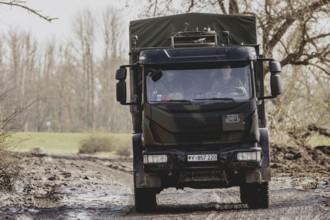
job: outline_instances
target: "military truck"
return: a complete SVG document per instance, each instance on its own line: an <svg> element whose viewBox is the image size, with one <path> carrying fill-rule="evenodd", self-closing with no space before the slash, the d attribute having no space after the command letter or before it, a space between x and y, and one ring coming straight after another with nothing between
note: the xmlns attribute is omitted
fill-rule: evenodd
<svg viewBox="0 0 330 220"><path fill-rule="evenodd" d="M118 102L123 105L130 105L134 131L132 139L133 153L135 207L137 211L150 211L155 209L157 205L156 195L166 188L173 187L180 189L187 187L200 189L205 188L215 188L240 187L240 200L251 208L267 208L269 204L269 182L271 178L269 133L266 127L265 100L276 97L281 94L280 74L281 68L280 63L271 58L261 56L256 34L256 18L251 16L194 13L175 15L130 21L130 63L119 67L116 73L117 84L116 89ZM266 90L264 84L265 74L270 71L270 89ZM129 70L129 83L130 99L128 102L126 85L127 69ZM230 72L231 81L224 72Z"/></svg>

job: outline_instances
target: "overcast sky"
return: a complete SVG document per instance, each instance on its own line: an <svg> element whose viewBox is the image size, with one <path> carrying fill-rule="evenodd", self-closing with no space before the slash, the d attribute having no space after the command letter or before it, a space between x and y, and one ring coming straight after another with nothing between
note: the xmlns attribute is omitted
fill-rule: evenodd
<svg viewBox="0 0 330 220"><path fill-rule="evenodd" d="M46 16L59 18L50 23L22 9L16 7L12 7L4 5L0 5L0 33L5 33L9 28L14 28L27 30L31 30L36 37L42 40L50 40L54 34L58 39L67 38L71 31L74 19L78 13L86 9L91 10L96 15L101 14L105 8L112 6L127 10L128 19L135 19L136 15L132 9L125 8L125 0L27 0L25 5L37 10L42 14Z"/></svg>

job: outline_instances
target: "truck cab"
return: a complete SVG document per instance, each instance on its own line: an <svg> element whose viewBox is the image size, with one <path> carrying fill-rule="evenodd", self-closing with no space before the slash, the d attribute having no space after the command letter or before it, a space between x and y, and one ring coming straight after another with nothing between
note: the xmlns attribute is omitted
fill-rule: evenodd
<svg viewBox="0 0 330 220"><path fill-rule="evenodd" d="M242 203L247 203L250 208L267 208L269 204L269 194L268 183L271 179L269 148L269 134L265 120L264 100L277 97L281 92L280 76L281 66L276 60L263 58L259 53L259 44L231 45L229 31L225 30L220 34L209 27L202 31L185 29L167 36L170 46L164 46L158 42L155 48L137 47L139 35L131 35L131 64L121 66L116 72L117 86L117 100L124 105L130 105L133 119L133 154L135 207L137 211L148 211L156 208L156 195L164 189L170 187L181 189L185 187L198 188L224 188L236 186L240 187L240 196ZM264 96L264 62L268 62L268 67L271 73L271 96ZM139 25L151 22L159 25L177 19L184 15L177 15L138 21ZM192 14L193 18L214 17L220 24L229 16L205 14ZM130 82L131 98L129 103L126 99L126 85L127 69L130 69ZM244 17L239 15L239 23Z"/></svg>

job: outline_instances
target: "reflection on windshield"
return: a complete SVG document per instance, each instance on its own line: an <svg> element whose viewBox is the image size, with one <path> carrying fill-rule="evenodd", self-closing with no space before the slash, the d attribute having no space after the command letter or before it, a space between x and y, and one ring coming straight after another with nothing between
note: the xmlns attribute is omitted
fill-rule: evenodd
<svg viewBox="0 0 330 220"><path fill-rule="evenodd" d="M151 102L159 102L179 100L246 100L251 97L250 74L249 66L239 67L231 67L228 65L221 68L213 69L202 69L180 70L162 70L160 75L162 76L156 80L153 80L152 73L148 74L146 87L147 91L147 99Z"/></svg>

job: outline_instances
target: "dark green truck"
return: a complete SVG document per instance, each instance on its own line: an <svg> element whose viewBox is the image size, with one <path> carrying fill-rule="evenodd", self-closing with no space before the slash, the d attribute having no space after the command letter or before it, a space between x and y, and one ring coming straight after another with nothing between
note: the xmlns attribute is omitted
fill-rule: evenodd
<svg viewBox="0 0 330 220"><path fill-rule="evenodd" d="M249 16L192 13L131 21L130 26L130 64L121 66L116 72L117 86L117 100L123 105L130 105L133 122L133 147L135 207L137 211L150 211L156 208L156 194L167 187L215 188L240 187L240 196L242 203L246 203L251 208L267 208L269 204L269 191L268 184L271 179L270 166L269 133L266 127L265 110L265 99L274 98L281 93L280 75L281 67L278 62L270 58L265 58L260 54L256 36L256 24L255 17ZM265 68L270 70L270 95L266 96L264 90ZM129 70L130 100L127 102L127 70Z"/></svg>

